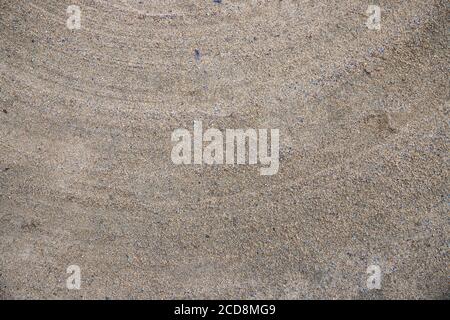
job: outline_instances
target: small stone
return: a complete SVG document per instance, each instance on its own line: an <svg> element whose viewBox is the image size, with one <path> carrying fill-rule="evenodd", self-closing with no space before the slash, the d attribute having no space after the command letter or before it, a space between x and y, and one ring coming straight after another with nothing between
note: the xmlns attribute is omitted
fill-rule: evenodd
<svg viewBox="0 0 450 320"><path fill-rule="evenodd" d="M194 52L195 56L195 60L197 61L201 61L200 60L201 55L199 50L197 49L195 49Z"/></svg>

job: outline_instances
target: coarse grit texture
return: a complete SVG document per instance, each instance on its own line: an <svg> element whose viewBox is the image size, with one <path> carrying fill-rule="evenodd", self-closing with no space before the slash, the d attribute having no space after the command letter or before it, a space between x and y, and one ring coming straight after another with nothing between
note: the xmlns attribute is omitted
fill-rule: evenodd
<svg viewBox="0 0 450 320"><path fill-rule="evenodd" d="M449 81L449 2L442 0L359 1L355 0L203 0L156 1L111 0L0 0L0 299L447 299L449 295ZM280 167L277 175L261 176L256 165L175 165L171 159L171 133L178 128L192 129L193 121L201 121L206 128L275 128L280 130ZM370 30L366 25L369 4L381 7L381 30ZM81 268L81 290L67 290L66 281L70 264ZM81 8L81 29L69 29L66 24L69 4ZM381 267L381 289L367 288L369 265Z"/></svg>

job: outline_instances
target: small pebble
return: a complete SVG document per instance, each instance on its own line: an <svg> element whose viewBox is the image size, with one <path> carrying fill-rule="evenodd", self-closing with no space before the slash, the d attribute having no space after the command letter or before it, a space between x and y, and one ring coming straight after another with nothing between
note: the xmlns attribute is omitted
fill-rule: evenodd
<svg viewBox="0 0 450 320"><path fill-rule="evenodd" d="M197 49L194 50L195 56L196 61L200 61L200 59L201 55L199 50Z"/></svg>

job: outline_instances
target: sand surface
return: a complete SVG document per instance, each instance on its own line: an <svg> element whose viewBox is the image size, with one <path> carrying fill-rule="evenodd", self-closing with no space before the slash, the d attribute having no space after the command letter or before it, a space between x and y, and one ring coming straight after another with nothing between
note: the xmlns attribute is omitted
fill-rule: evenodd
<svg viewBox="0 0 450 320"><path fill-rule="evenodd" d="M199 298L298 299L448 299L449 197L449 99L448 2L443 0L366 1L348 0L213 1L49 0L33 1L0 0L0 297L4 299L91 299ZM257 165L226 166L174 165L171 160L171 132L179 127L192 130L193 120L201 120L205 128L278 128L280 132L280 169L275 176L261 176ZM368 4L378 4L382 10L381 31L369 30L365 24ZM82 9L81 30L68 30L66 8L73 3ZM81 290L66 289L67 268L70 264L81 267ZM382 272L381 290L368 290L366 268L377 264Z"/></svg>

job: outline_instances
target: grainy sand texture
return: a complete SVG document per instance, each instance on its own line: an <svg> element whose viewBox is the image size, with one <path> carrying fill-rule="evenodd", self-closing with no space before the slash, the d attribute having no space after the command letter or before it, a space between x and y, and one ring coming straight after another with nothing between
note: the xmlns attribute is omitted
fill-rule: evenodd
<svg viewBox="0 0 450 320"><path fill-rule="evenodd" d="M449 2L442 0L269 0L138 0L0 0L0 298L7 299L447 299L449 294L449 81ZM280 130L279 172L270 176L259 175L260 165L175 165L171 158L173 130L181 127L192 131L194 121L202 121L204 129L264 128ZM381 7L381 30L370 30L366 24L369 4ZM81 289L67 288L67 267L76 264L81 269ZM81 29L69 29L67 6L76 4L81 10ZM379 290L367 286L368 266L378 266L382 274Z"/></svg>

